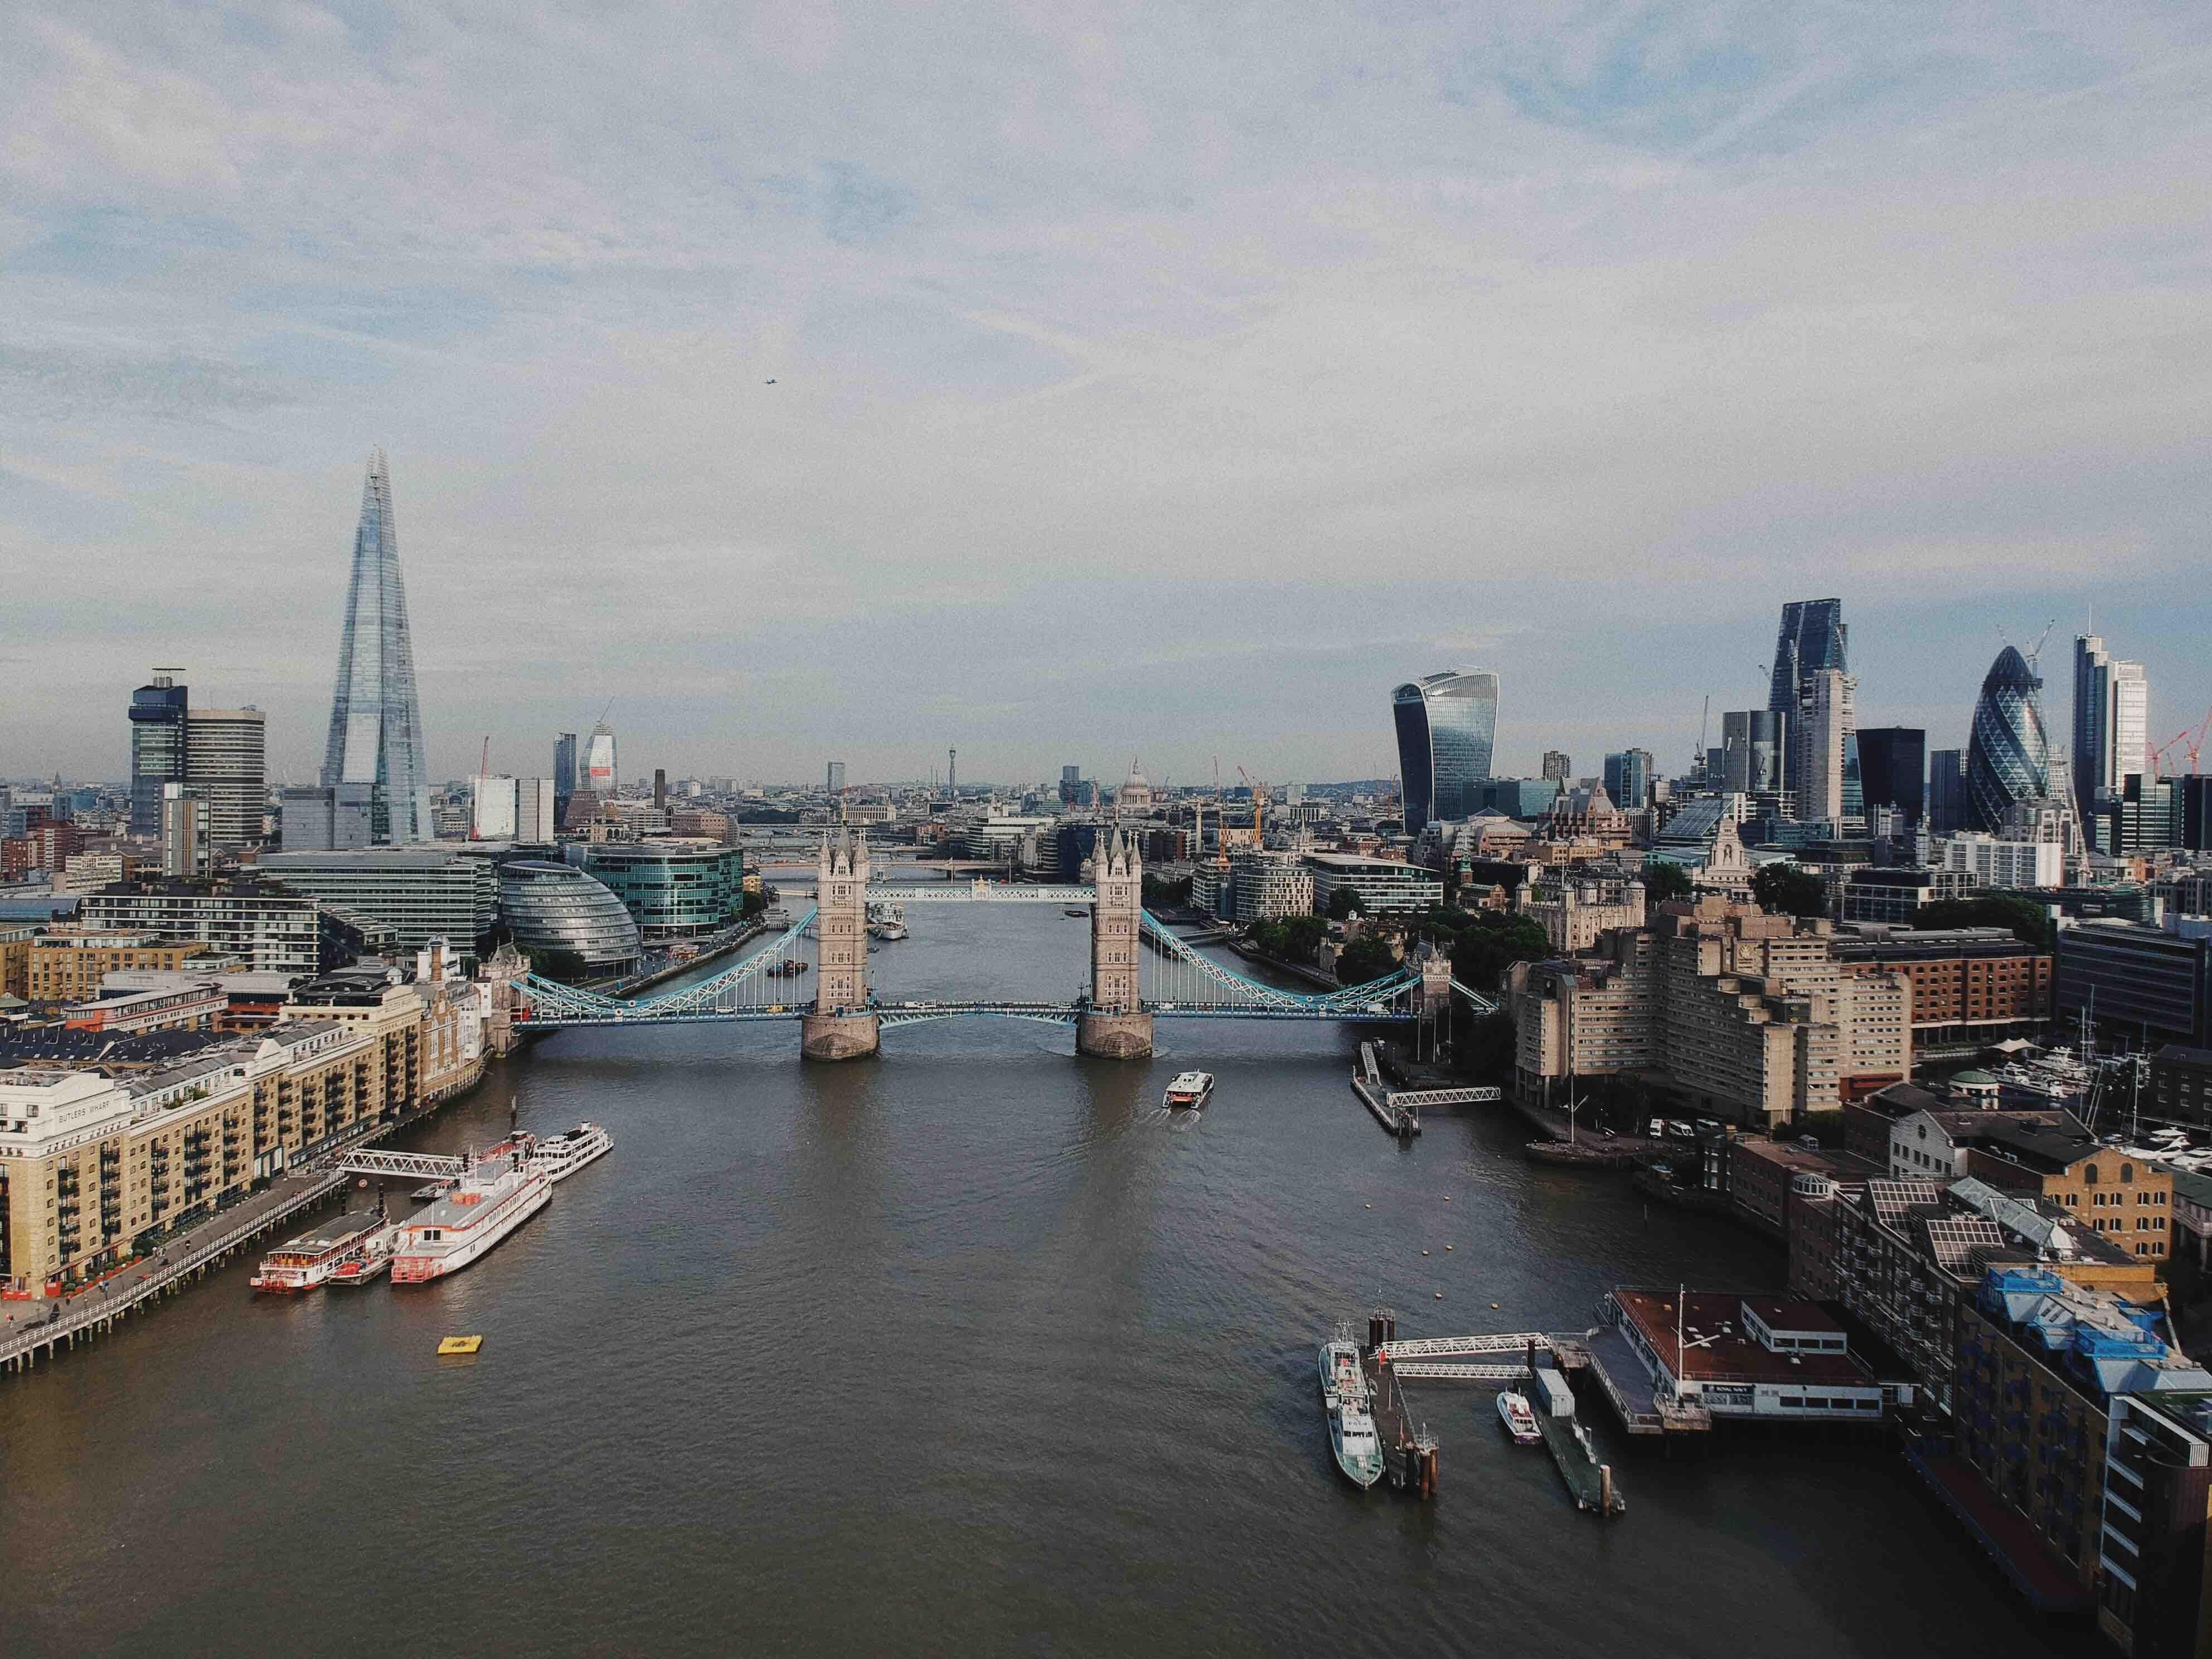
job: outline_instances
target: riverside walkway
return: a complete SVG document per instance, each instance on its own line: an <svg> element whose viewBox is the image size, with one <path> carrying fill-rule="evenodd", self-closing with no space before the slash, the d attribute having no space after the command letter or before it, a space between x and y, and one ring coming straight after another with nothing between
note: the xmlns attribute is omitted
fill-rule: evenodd
<svg viewBox="0 0 2212 1659"><path fill-rule="evenodd" d="M0 1369L28 1369L42 1358L104 1333L135 1310L196 1279L246 1243L345 1187L349 1177L335 1169L312 1167L304 1172L279 1177L270 1188L227 1208L171 1240L154 1256L143 1259L106 1279L58 1300L0 1304Z"/></svg>
<svg viewBox="0 0 2212 1659"><path fill-rule="evenodd" d="M94 1285L56 1300L0 1302L0 1370L28 1370L42 1358L104 1334L128 1315L205 1275L234 1252L343 1190L353 1176L342 1166L348 1153L425 1118L481 1081L484 1068L481 1061L464 1083L441 1091L404 1118L374 1123L319 1152L310 1162L168 1240L155 1255L138 1261Z"/></svg>

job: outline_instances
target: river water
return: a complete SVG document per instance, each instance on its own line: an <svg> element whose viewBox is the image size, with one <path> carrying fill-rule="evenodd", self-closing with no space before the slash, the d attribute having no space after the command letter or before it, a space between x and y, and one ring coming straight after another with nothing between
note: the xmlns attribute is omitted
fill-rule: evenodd
<svg viewBox="0 0 2212 1659"><path fill-rule="evenodd" d="M1077 1060L1066 1028L971 1019L889 1033L878 1060L803 1066L790 1024L560 1034L513 1060L406 1144L444 1151L496 1138L513 1095L526 1127L605 1122L618 1145L484 1261L436 1285L255 1300L243 1261L110 1338L0 1386L0 1628L8 1654L455 1653L1258 1653L1543 1650L1598 1655L2050 1653L2091 1650L2032 1621L1884 1450L1723 1437L1707 1457L1670 1461L1625 1449L1587 1401L1631 1506L1608 1526L1572 1510L1543 1451L1504 1442L1486 1390L1437 1383L1415 1393L1443 1448L1437 1501L1355 1491L1333 1471L1315 1387L1315 1349L1335 1321L1390 1303L1404 1334L1583 1327L1614 1282L1773 1287L1779 1255L1725 1223L1641 1206L1621 1182L1529 1165L1504 1117L1434 1118L1409 1148L1382 1135L1347 1088L1352 1038L1334 1027L1164 1021L1150 1065ZM871 958L882 996L1066 995L1082 980L1086 928L1049 906L913 905L913 938ZM1191 1065L1220 1078L1202 1120L1170 1119L1158 1104L1166 1078ZM474 1361L438 1360L440 1336L483 1333Z"/></svg>

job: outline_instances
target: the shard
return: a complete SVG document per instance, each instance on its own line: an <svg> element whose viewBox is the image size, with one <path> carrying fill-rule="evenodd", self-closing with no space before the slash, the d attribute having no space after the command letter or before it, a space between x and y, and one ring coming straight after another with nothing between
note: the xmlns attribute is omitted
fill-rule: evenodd
<svg viewBox="0 0 2212 1659"><path fill-rule="evenodd" d="M434 840L428 781L405 599L399 566L387 462L380 448L370 455L354 553L321 783L325 789L368 786L373 837L378 843L401 844Z"/></svg>

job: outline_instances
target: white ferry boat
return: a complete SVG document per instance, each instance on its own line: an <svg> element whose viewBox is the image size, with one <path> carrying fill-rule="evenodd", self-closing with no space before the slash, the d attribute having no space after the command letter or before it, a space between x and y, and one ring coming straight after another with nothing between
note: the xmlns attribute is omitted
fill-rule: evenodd
<svg viewBox="0 0 2212 1659"><path fill-rule="evenodd" d="M1188 1071L1179 1074L1168 1085L1164 1099L1164 1105L1170 1109L1201 1109L1207 1103L1214 1087L1215 1079L1211 1073L1196 1071Z"/></svg>
<svg viewBox="0 0 2212 1659"><path fill-rule="evenodd" d="M612 1149L611 1135L603 1127L587 1121L559 1136L538 1142L530 1161L530 1168L552 1182L559 1182Z"/></svg>
<svg viewBox="0 0 2212 1659"><path fill-rule="evenodd" d="M1346 1476L1364 1489L1373 1486L1384 1472L1383 1455L1370 1408L1370 1397L1357 1346L1346 1328L1340 1328L1336 1339L1321 1346L1319 1358L1321 1387L1335 1462Z"/></svg>
<svg viewBox="0 0 2212 1659"><path fill-rule="evenodd" d="M1499 1392L1497 1397L1497 1407L1501 1421L1516 1443L1533 1444L1540 1441L1541 1435L1535 1415L1527 1398L1515 1390Z"/></svg>
<svg viewBox="0 0 2212 1659"><path fill-rule="evenodd" d="M391 1269L393 1284L425 1282L456 1272L478 1259L549 1202L552 1181L532 1166L535 1139L524 1134L502 1144L463 1174L450 1194L403 1222Z"/></svg>
<svg viewBox="0 0 2212 1659"><path fill-rule="evenodd" d="M283 1244L265 1257L259 1270L248 1282L256 1292L287 1294L312 1290L334 1279L339 1268L364 1257L373 1247L380 1253L388 1252L394 1230L387 1217L380 1212L353 1212L343 1215Z"/></svg>

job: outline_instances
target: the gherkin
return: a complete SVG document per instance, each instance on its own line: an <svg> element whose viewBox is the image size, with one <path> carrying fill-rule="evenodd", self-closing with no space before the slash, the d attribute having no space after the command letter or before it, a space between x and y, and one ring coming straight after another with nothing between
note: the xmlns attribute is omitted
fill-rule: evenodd
<svg viewBox="0 0 2212 1659"><path fill-rule="evenodd" d="M2041 681L2017 648L2008 645L1996 659L1984 679L1972 716L1966 776L1968 815L1972 828L1992 834L2001 829L2008 810L2017 802L2047 795L2050 786L2048 744L2040 707Z"/></svg>
<svg viewBox="0 0 2212 1659"><path fill-rule="evenodd" d="M380 448L370 455L354 554L321 784L326 788L342 785L369 785L373 838L380 843L402 844L434 840L429 787L404 593L400 574L387 463Z"/></svg>

